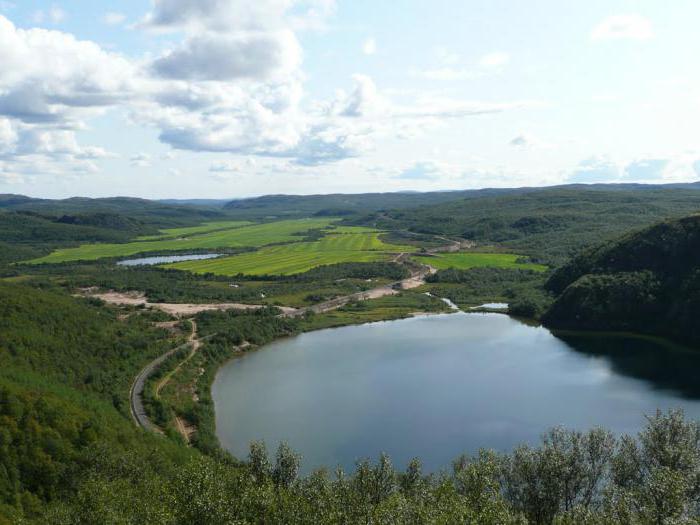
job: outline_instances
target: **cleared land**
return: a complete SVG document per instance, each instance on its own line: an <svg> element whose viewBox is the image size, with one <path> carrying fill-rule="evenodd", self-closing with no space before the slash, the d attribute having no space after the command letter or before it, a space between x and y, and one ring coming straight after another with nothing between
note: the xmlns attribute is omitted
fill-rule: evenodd
<svg viewBox="0 0 700 525"><path fill-rule="evenodd" d="M209 260L187 261L166 265L165 267L201 273L211 273L223 275L245 274L250 275L289 275L303 272L318 266L346 262L367 262L389 260L392 253L409 251L413 248L385 243L379 237L381 232L365 228L345 227L327 235L318 241L296 243L287 245L266 247L254 252Z"/></svg>
<svg viewBox="0 0 700 525"><path fill-rule="evenodd" d="M413 257L418 261L438 269L446 269L450 268L461 269L467 269L479 267L526 269L538 271L544 271L548 268L543 265L532 263L522 263L517 261L522 257L516 254L498 253L457 252L451 253L437 254L433 256L419 256Z"/></svg>
<svg viewBox="0 0 700 525"><path fill-rule="evenodd" d="M210 232L237 228L254 224L249 221L219 221L217 222L208 222L197 226L177 228L164 229L157 235L145 236L137 238L136 241L160 240L173 238Z"/></svg>
<svg viewBox="0 0 700 525"><path fill-rule="evenodd" d="M109 257L124 257L142 253L203 249L247 247L259 247L271 244L299 240L302 233L315 229L326 228L332 224L335 219L322 218L324 219L304 219L280 221L233 228L171 239L147 241L138 241L120 244L88 244L75 248L59 249L44 257L28 261L32 263L56 263L80 260L93 260Z"/></svg>

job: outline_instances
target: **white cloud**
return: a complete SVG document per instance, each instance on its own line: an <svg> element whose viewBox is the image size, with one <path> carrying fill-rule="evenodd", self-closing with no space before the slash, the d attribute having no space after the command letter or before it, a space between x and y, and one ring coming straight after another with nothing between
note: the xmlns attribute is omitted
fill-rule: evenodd
<svg viewBox="0 0 700 525"><path fill-rule="evenodd" d="M168 53L153 63L153 68L156 73L166 78L185 80L209 80L224 81L242 78L255 79L264 79L276 76L287 76L294 72L301 62L301 49L293 33L289 31L254 33L247 32L228 35L210 34L189 39L183 46Z"/></svg>
<svg viewBox="0 0 700 525"><path fill-rule="evenodd" d="M504 52L492 52L483 56L479 61L479 65L484 68L498 68L506 65L510 60L510 55Z"/></svg>
<svg viewBox="0 0 700 525"><path fill-rule="evenodd" d="M443 48L437 48L435 51L439 66L419 71L418 75L431 80L446 81L464 80L481 78L488 75L500 73L505 65L510 61L510 55L503 52L492 52L481 57L477 62L476 67L459 66L460 56Z"/></svg>
<svg viewBox="0 0 700 525"><path fill-rule="evenodd" d="M66 33L37 29L22 30L0 15L0 149L3 162L28 163L31 158L41 167L54 161L53 171L81 169L87 173L96 170L95 162L108 156L107 151L78 146L74 132L112 107L124 108L133 123L156 128L160 141L176 150L224 153L285 159L295 166L314 166L358 157L373 150L379 139L414 137L446 121L534 106L532 101L486 103L425 95L405 95L400 105L365 75L355 75L350 93L340 91L332 101L304 101L301 47L292 28L323 19L336 6L331 0L263 0L254 3L241 0L155 0L153 10L140 25L152 29L182 31L182 42L159 56L138 61L105 51L93 42L81 41ZM147 167L153 159L144 152L129 159L134 166Z"/></svg>
<svg viewBox="0 0 700 525"><path fill-rule="evenodd" d="M208 31L227 32L234 30L254 31L279 29L283 27L299 29L316 28L323 26L324 20L335 11L335 0L329 0L230 0L154 0L154 7L141 23L142 27L160 30L180 30L197 31L203 29Z"/></svg>
<svg viewBox="0 0 700 525"><path fill-rule="evenodd" d="M513 138L509 143L513 147L524 149L554 149L554 145L531 134L523 133Z"/></svg>
<svg viewBox="0 0 700 525"><path fill-rule="evenodd" d="M631 162L624 167L621 179L633 182L656 181L664 178L665 169L670 165L670 159L639 159Z"/></svg>
<svg viewBox="0 0 700 525"><path fill-rule="evenodd" d="M621 14L607 17L594 28L591 33L591 40L596 41L611 40L618 39L645 40L653 37L653 30L651 21L644 17L638 14Z"/></svg>
<svg viewBox="0 0 700 525"><path fill-rule="evenodd" d="M405 180L435 180L441 177L443 171L438 163L431 161L424 161L420 162L416 162L402 171L397 178Z"/></svg>
<svg viewBox="0 0 700 525"><path fill-rule="evenodd" d="M364 41L362 46L362 50L365 55L374 55L377 50L376 41L372 36Z"/></svg>
<svg viewBox="0 0 700 525"><path fill-rule="evenodd" d="M255 160L251 158L248 158L244 160L236 160L220 161L214 162L210 165L209 170L210 172L219 173L227 173L240 172L244 170L250 170L254 168L256 164Z"/></svg>
<svg viewBox="0 0 700 525"><path fill-rule="evenodd" d="M108 12L104 14L102 19L105 24L112 26L119 25L125 22L127 16L122 13L118 12Z"/></svg>
<svg viewBox="0 0 700 525"><path fill-rule="evenodd" d="M695 180L699 174L697 170L699 166L700 152L696 151L689 151L669 155L643 156L622 161L614 159L607 155L592 157L583 161L569 174L568 181L579 183L609 183L613 182L626 183L657 183L690 182Z"/></svg>
<svg viewBox="0 0 700 525"><path fill-rule="evenodd" d="M355 74L353 78L355 85L353 92L347 97L343 99L341 94L340 106L338 108L340 115L351 117L358 117L375 115L383 110L386 104L381 95L380 95L374 82L369 76L365 75Z"/></svg>
<svg viewBox="0 0 700 525"><path fill-rule="evenodd" d="M129 81L134 77L134 66L119 55L108 53L92 42L80 41L65 33L40 29L25 30L17 28L7 19L0 15L0 62L3 66L0 70L0 113L27 122L54 122L66 126L76 122L96 108L125 100L130 90Z"/></svg>
<svg viewBox="0 0 700 525"><path fill-rule="evenodd" d="M151 160L151 155L144 153L140 153L130 157L129 161L130 161L131 166L144 168L145 167L149 167L152 165Z"/></svg>
<svg viewBox="0 0 700 525"><path fill-rule="evenodd" d="M66 14L64 10L57 6L53 6L46 10L39 10L35 11L32 15L32 21L36 24L42 24L48 22L55 25L60 23L66 18Z"/></svg>
<svg viewBox="0 0 700 525"><path fill-rule="evenodd" d="M620 177L621 173L621 169L618 163L606 156L594 156L580 162L578 166L569 174L568 181L574 183L590 183L613 182L617 181Z"/></svg>

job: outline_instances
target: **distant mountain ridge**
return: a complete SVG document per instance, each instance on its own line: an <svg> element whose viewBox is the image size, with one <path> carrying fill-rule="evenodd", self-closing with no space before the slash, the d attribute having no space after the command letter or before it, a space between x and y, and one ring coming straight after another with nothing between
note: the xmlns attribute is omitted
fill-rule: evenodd
<svg viewBox="0 0 700 525"><path fill-rule="evenodd" d="M247 209L264 208L271 205L296 204L305 208L310 207L322 208L334 203L362 210L376 207L380 203L389 209L394 202L401 207L408 207L468 198L476 198L514 193L524 193L560 189L581 189L603 191L611 191L669 189L685 189L700 190L700 181L685 183L656 184L622 183L570 184L536 187L487 188L459 190L411 191L319 194L298 195L294 194L270 194L256 197L234 198L185 198L151 199L121 196L107 197L89 197L77 196L61 199L37 198L19 194L0 194L0 208L20 208L46 206L91 208L97 205L104 206L145 205L190 206L235 209Z"/></svg>

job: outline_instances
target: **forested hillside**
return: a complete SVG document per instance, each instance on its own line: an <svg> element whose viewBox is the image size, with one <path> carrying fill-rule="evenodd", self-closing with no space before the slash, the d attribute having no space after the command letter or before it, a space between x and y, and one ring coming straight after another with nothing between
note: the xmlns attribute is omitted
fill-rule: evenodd
<svg viewBox="0 0 700 525"><path fill-rule="evenodd" d="M115 312L71 297L57 291L37 289L21 285L0 283L0 426L0 523L17 523L19 513L47 524L47 504L60 501L79 491L99 462L139 455L146 471L158 464L173 465L191 455L170 443L139 433L129 420L127 394L134 375L145 362L166 350L168 344L160 330L153 329L147 319L139 316L118 320Z"/></svg>
<svg viewBox="0 0 700 525"><path fill-rule="evenodd" d="M0 263L20 261L45 255L55 248L95 242L105 242L118 243L127 242L140 236L157 234L161 228L193 225L222 218L225 214L212 207L202 206L171 205L143 199L120 198L98 199L76 198L60 200L37 199L16 195L0 195Z"/></svg>
<svg viewBox="0 0 700 525"><path fill-rule="evenodd" d="M548 325L561 328L629 331L664 335L680 341L696 343L700 340L700 327L697 322L700 310L700 214L680 219L662 222L643 230L588 250L554 272L547 282L547 288L560 295L543 318Z"/></svg>
<svg viewBox="0 0 700 525"><path fill-rule="evenodd" d="M682 216L700 210L700 192L676 189L612 189L602 186L594 189L569 187L534 190L511 195L493 196L475 199L463 199L436 205L371 214L356 222L389 230L408 230L412 232L461 237L475 241L480 244L499 243L517 252L532 256L541 261L558 266L583 248L620 235L632 229L646 226L663 219Z"/></svg>

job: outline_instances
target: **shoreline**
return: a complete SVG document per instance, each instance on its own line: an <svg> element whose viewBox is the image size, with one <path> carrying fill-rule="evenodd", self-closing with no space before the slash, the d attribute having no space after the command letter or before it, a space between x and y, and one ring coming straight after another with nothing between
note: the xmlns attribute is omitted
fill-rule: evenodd
<svg viewBox="0 0 700 525"><path fill-rule="evenodd" d="M419 319L428 317L447 316L455 314L472 315L506 315L515 321L532 326L540 326L550 331L553 336L567 335L590 338L603 337L628 338L652 342L666 348L691 352L696 352L700 350L678 344L673 341L662 337L626 332L581 331L557 330L547 327L535 319L513 316L502 310L477 310L471 311L452 310L444 312L415 312L403 317L353 323L349 322L338 326L321 327L303 331L297 334L277 338L261 346L253 348L244 352L239 351L215 365L211 380L206 386L211 402L213 413L213 427L211 431L216 440L217 445L223 453L229 454L237 460L242 460L242 458L235 457L221 442L217 433L216 422L216 405L214 401L213 388L221 369L230 362L244 357L247 352L256 352L264 349L269 345L293 337L297 337L304 334L324 330L328 330L398 321L408 321L412 319Z"/></svg>

